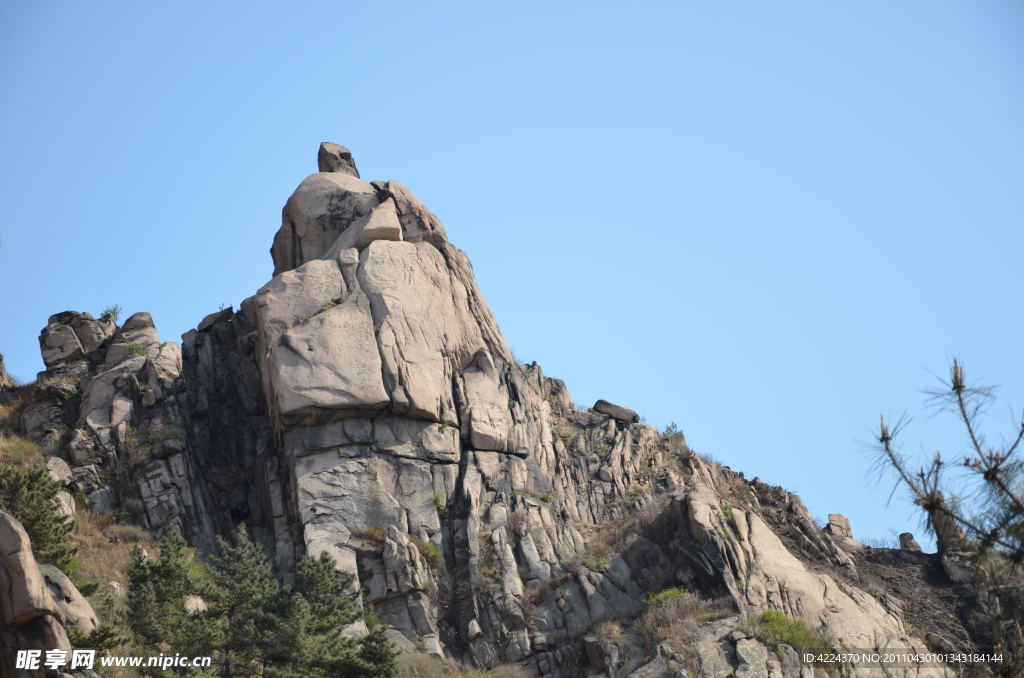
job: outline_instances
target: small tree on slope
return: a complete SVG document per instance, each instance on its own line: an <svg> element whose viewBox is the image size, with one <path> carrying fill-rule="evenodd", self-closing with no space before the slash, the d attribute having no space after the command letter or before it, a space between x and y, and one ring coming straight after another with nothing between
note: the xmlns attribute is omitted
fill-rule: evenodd
<svg viewBox="0 0 1024 678"><path fill-rule="evenodd" d="M949 464L938 451L926 465L915 469L894 440L908 421L902 419L890 428L883 417L879 426L876 450L878 471L893 470L916 504L925 511L930 528L934 531L940 552L947 556L957 552L967 559L981 613L978 621L991 632L992 652L1003 654L1003 661L991 665L1000 676L1024 676L1024 461L1021 457L1024 444L1024 415L1013 437L997 446L990 445L980 427L982 417L994 401L995 387L967 384L963 365L955 358L951 365L949 381L941 381L941 387L927 391L929 404L954 414L964 428L968 443L963 459ZM954 491L954 481L966 482L969 490Z"/></svg>

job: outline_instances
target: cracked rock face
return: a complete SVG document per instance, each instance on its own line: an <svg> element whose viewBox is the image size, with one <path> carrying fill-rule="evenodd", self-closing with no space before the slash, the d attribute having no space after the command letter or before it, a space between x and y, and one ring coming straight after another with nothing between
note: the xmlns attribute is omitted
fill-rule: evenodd
<svg viewBox="0 0 1024 678"><path fill-rule="evenodd" d="M630 409L600 399L590 411L576 409L564 383L544 376L538 365L518 365L481 294L467 256L448 241L442 223L402 183L361 180L348 149L324 142L318 154L318 172L303 180L286 204L271 251L275 276L238 308L210 313L177 344L161 342L149 314L135 314L120 329L72 312L54 316L40 338L50 375L78 375L81 404L77 422L66 423L63 391L40 390L25 414L27 429L60 433L66 426L72 481L89 494L90 506L135 508L158 536L178 530L204 555L216 551L215 537L244 522L285 583L294 583L296 561L325 552L356 579L353 586L399 648L487 667L517 662L531 678L575 677L581 668L605 678L684 678L682 663L706 676L788 678L807 675L791 647L768 648L746 631L746 618L776 609L854 647L924 648L922 641L904 636L901 602L861 590L850 523L838 515L821 531L796 497L757 481L729 480L690 451L678 431L673 444ZM699 628L685 648L645 642L631 625L643 611L647 593L680 584L716 600L730 615ZM130 460L137 496L123 497L102 484L104 467L121 468ZM596 630L605 621L623 626L618 642L601 639ZM141 452L131 430L144 430L153 444ZM767 520L772 496L785 513ZM366 634L361 620L345 633Z"/></svg>
<svg viewBox="0 0 1024 678"><path fill-rule="evenodd" d="M43 667L31 672L14 669L14 658L19 650L71 650L64 625L75 625L85 631L94 629L96 616L92 608L63 573L51 566L39 565L34 558L29 537L20 523L6 512L0 511L0 583L3 593L0 597L0 627L2 631L4 651L0 653L0 675L40 678L62 675L61 672ZM61 596L56 601L54 595Z"/></svg>

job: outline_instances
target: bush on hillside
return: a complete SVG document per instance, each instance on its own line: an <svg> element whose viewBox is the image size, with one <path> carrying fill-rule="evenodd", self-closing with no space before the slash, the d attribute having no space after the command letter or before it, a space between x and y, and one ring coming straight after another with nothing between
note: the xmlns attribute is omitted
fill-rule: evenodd
<svg viewBox="0 0 1024 678"><path fill-rule="evenodd" d="M68 536L74 526L74 520L70 517L57 515L55 511L56 494L62 490L61 485L52 479L47 470L42 468L19 468L0 464L0 508L10 514L22 524L31 540L34 555L39 562L53 564L69 574L77 551L70 543Z"/></svg>

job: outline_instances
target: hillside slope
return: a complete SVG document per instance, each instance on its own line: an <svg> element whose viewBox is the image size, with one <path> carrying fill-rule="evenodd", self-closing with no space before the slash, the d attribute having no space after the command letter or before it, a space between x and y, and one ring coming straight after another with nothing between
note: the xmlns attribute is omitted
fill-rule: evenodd
<svg viewBox="0 0 1024 678"><path fill-rule="evenodd" d="M954 586L933 557L911 551L868 549L843 534L842 521L820 530L796 496L703 460L687 448L682 434L639 424L636 412L602 401L585 410L573 403L565 383L545 377L540 366L516 364L464 253L449 243L442 224L402 183L362 181L347 149L323 143L317 172L304 180L288 200L271 250L276 276L240 306L209 314L178 343L161 341L150 314L138 312L123 323L70 311L52 316L39 339L46 366L22 415L23 431L67 459L91 509L137 522L158 536L178 530L204 555L215 552L215 537L244 522L286 583L294 580L297 560L325 551L356 577L362 600L402 649L484 667L516 663L531 676L659 676L680 671L712 677L810 675L797 654L811 650L925 652L934 649L974 650L982 641L971 636L970 595ZM898 671L917 675L951 675L941 664L909 664ZM846 665L848 675L882 675L881 669ZM362 621L349 631L366 633Z"/></svg>

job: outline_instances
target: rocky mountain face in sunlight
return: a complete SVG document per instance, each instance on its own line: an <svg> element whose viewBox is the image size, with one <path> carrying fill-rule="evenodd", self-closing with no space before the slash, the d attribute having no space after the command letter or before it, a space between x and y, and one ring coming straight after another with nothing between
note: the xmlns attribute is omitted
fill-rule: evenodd
<svg viewBox="0 0 1024 678"><path fill-rule="evenodd" d="M92 511L125 515L159 536L178 530L204 555L216 551L215 537L244 522L286 583L294 580L297 560L327 551L342 570L356 574L362 603L401 649L484 667L517 663L529 676L679 676L791 678L812 675L798 655L816 649L918 651L976 646L969 630L970 582L951 580L938 555L924 554L910 536L902 548L870 548L858 542L841 515L819 528L796 496L694 455L679 431L658 432L625 407L599 400L592 409L576 407L564 382L545 376L539 364L518 365L479 289L468 257L449 241L440 220L399 181L363 181L348 150L325 142L318 153L318 172L305 178L287 201L271 251L275 276L240 305L210 313L178 343L162 341L148 312L124 321L69 311L51 316L39 339L46 368L22 417L23 429L66 463L68 485L83 492ZM4 601L7 630L62 619L34 578L29 587L43 599L30 620ZM952 675L946 667L911 665L913 675ZM0 551L6 582L19 577ZM847 666L849 676L882 672ZM365 634L364 621L349 630Z"/></svg>

